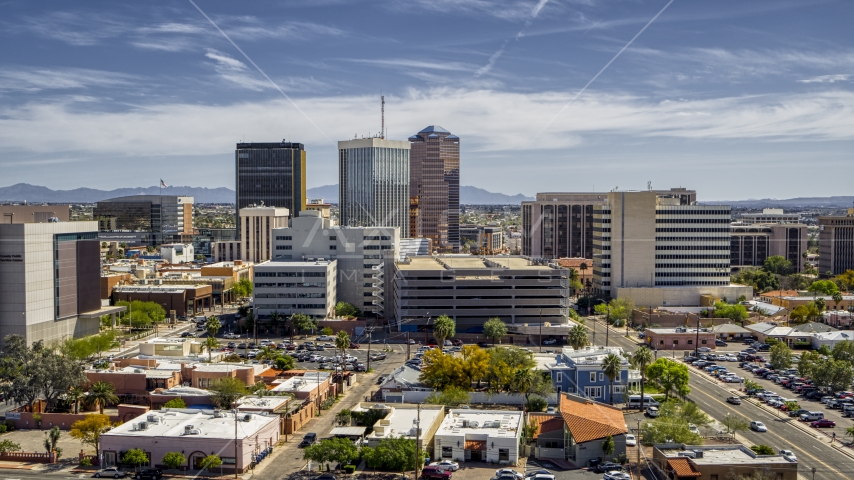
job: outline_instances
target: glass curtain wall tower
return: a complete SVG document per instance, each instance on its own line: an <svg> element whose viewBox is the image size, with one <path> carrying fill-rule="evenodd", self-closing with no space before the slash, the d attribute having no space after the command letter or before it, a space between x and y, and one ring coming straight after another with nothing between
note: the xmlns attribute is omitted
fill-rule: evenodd
<svg viewBox="0 0 854 480"><path fill-rule="evenodd" d="M460 184L460 138L441 127L433 125L408 138L411 143L410 162L410 205L416 207L409 210L415 217L412 223L418 231L410 232L410 236L430 238L434 249L441 252L457 252L460 248L459 218Z"/></svg>
<svg viewBox="0 0 854 480"><path fill-rule="evenodd" d="M338 142L339 156L339 191L340 225L354 227L399 227L403 238L409 237L410 157L410 143L406 141L397 141L378 138L368 138Z"/></svg>
<svg viewBox="0 0 854 480"><path fill-rule="evenodd" d="M236 168L236 212L251 205L287 208L293 218L306 208L306 152L303 144L285 142L284 140L280 143L237 143L235 152ZM238 239L240 235L240 220L238 215L237 220Z"/></svg>

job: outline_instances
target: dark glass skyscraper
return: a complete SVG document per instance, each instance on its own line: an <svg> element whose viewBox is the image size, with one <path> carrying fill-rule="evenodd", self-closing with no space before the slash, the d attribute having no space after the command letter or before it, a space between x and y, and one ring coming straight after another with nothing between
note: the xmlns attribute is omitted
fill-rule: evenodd
<svg viewBox="0 0 854 480"><path fill-rule="evenodd" d="M235 151L236 169L236 211L251 205L260 205L289 208L290 217L295 217L306 208L306 154L303 144L285 142L284 140L280 143L238 143ZM240 233L239 216L237 222L238 238Z"/></svg>
<svg viewBox="0 0 854 480"><path fill-rule="evenodd" d="M417 207L409 209L415 217L411 223L415 226L417 231L410 232L411 237L431 238L434 250L442 252L459 251L460 245L459 223L460 175L460 138L441 127L433 125L408 138L411 143L410 156L410 203Z"/></svg>

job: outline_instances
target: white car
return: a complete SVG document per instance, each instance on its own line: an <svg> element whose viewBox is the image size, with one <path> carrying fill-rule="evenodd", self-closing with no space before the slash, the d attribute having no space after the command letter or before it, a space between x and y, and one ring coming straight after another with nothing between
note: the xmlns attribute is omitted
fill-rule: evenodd
<svg viewBox="0 0 854 480"><path fill-rule="evenodd" d="M547 339L543 341L543 345L551 345L556 344L557 340L555 339Z"/></svg>
<svg viewBox="0 0 854 480"><path fill-rule="evenodd" d="M780 450L780 454L785 458L790 461L795 462L797 462L797 459L794 453L790 450Z"/></svg>
<svg viewBox="0 0 854 480"><path fill-rule="evenodd" d="M95 478L107 477L110 478L125 478L128 474L117 467L109 467L96 472L94 475Z"/></svg>
<svg viewBox="0 0 854 480"><path fill-rule="evenodd" d="M729 375L724 378L724 382L729 383L741 383L743 379L743 378L737 376L733 374L734 375Z"/></svg>
<svg viewBox="0 0 854 480"><path fill-rule="evenodd" d="M689 431L695 434L698 434L699 436L699 431L698 427L694 424L690 423L688 425Z"/></svg>
<svg viewBox="0 0 854 480"><path fill-rule="evenodd" d="M764 424L763 422L757 421L751 421L749 426L751 430L753 430L757 432L767 432L767 428Z"/></svg>
<svg viewBox="0 0 854 480"><path fill-rule="evenodd" d="M328 335L321 335L316 338L317 341L333 341L335 337Z"/></svg>
<svg viewBox="0 0 854 480"><path fill-rule="evenodd" d="M654 418L659 417L660 413L658 408L654 406L647 407L646 412L646 413L649 417Z"/></svg>
<svg viewBox="0 0 854 480"><path fill-rule="evenodd" d="M625 436L625 440L626 446L635 446L637 445L636 436L632 434L628 434Z"/></svg>
<svg viewBox="0 0 854 480"><path fill-rule="evenodd" d="M506 469L500 469L496 470L495 477L507 476L512 476L515 478L520 480L524 478L524 475L514 470L504 468Z"/></svg>
<svg viewBox="0 0 854 480"><path fill-rule="evenodd" d="M631 480L632 477L628 474L622 471L613 471L609 472L606 472L603 477L603 480Z"/></svg>
<svg viewBox="0 0 854 480"><path fill-rule="evenodd" d="M456 462L445 460L443 461L430 463L429 466L434 466L442 470L449 471L457 471L459 468L459 464Z"/></svg>

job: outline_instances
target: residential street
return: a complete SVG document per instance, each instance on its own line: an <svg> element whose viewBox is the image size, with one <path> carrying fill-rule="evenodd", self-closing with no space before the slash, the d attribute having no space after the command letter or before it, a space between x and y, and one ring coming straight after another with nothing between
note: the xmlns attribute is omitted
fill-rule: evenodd
<svg viewBox="0 0 854 480"><path fill-rule="evenodd" d="M746 400L740 405L731 405L725 402L726 397L733 395L736 389L736 384L720 384L699 373L697 369L689 366L691 374L690 386L692 390L688 398L694 401L713 419L720 421L728 414L741 416L746 421L758 420L764 422L768 428L768 432L762 433L750 431L740 432L739 437L746 441L747 446L760 443L768 445L776 450L785 449L793 450L799 461L799 473L812 479L811 468L816 468L815 480L837 480L841 478L854 478L854 458L838 450L843 448L837 440L834 446L830 446L828 437L821 433L791 424L797 421L786 416L781 412L767 410ZM638 346L635 340L625 338L625 329L611 329L609 336L609 344L619 346L628 352L634 351ZM600 322L598 329L600 343L604 343L603 327ZM672 351L660 351L658 356L671 356ZM681 360L683 352L677 351L674 358ZM848 449L854 456L854 449Z"/></svg>

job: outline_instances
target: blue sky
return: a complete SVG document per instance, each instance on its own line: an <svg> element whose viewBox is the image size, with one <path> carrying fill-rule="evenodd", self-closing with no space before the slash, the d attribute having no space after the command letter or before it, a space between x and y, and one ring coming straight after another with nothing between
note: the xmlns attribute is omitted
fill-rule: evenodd
<svg viewBox="0 0 854 480"><path fill-rule="evenodd" d="M430 124L440 125L461 137L461 183L504 193L633 189L681 186L698 189L700 200L850 195L854 148L854 4L849 1L767 0L672 1L664 0L325 0L236 2L195 0L198 6L234 43L229 42L188 0L136 2L7 1L0 3L0 186L24 182L65 189L80 187L109 188L154 185L162 177L168 184L233 188L233 148L236 141L299 141L307 147L309 187L337 182L336 142L380 131L380 94L385 96L388 137L401 140ZM660 15L614 59L659 11ZM234 44L242 50L277 87L256 69Z"/></svg>

